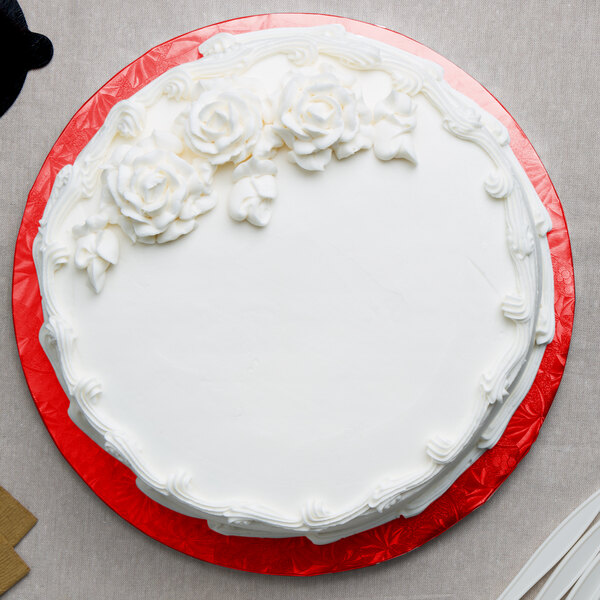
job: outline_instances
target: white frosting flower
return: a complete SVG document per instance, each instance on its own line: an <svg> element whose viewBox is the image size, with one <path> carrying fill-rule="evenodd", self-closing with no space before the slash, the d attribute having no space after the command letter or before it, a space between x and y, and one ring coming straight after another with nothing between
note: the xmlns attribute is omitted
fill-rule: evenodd
<svg viewBox="0 0 600 600"><path fill-rule="evenodd" d="M115 106L115 117L117 124L117 130L119 134L126 138L133 138L140 135L145 125L145 117L146 109L140 104L131 100L125 100Z"/></svg>
<svg viewBox="0 0 600 600"><path fill-rule="evenodd" d="M323 170L330 160L333 149L338 159L346 158L361 149L371 147L371 141L361 130L369 121L369 112L366 106L350 87L343 85L333 72L313 75L297 74L288 81L282 93L275 125L275 130L291 150L290 158L305 170Z"/></svg>
<svg viewBox="0 0 600 600"><path fill-rule="evenodd" d="M107 227L108 221L106 217L99 215L88 218L85 225L74 228L74 234L78 236L74 258L75 265L80 269L87 270L88 277L93 288L98 293L103 289L107 269L112 265L117 264L119 257L119 246L118 239L113 229Z"/></svg>
<svg viewBox="0 0 600 600"><path fill-rule="evenodd" d="M414 115L415 107L410 97L404 93L392 90L386 98L376 104L374 112L374 136L373 151L380 160L390 160L396 158L405 159L416 164L417 160L412 138L410 134L416 124L416 119Z"/></svg>
<svg viewBox="0 0 600 600"><path fill-rule="evenodd" d="M162 243L174 240L192 231L197 223L195 218L213 208L216 203L216 197L211 192L209 182L199 176L199 171L169 150L148 148L143 145L126 146L119 149L113 158L113 164L106 169L105 176L106 186L109 194L122 215L119 224L132 240L147 243Z"/></svg>
<svg viewBox="0 0 600 600"><path fill-rule="evenodd" d="M249 160L241 164L234 170L233 177L234 183L229 200L229 213L232 219L239 221L247 220L252 224L258 226L266 226L271 218L271 205L277 194L275 178L277 171L275 164L269 160L263 160L253 157Z"/></svg>
<svg viewBox="0 0 600 600"><path fill-rule="evenodd" d="M219 165L229 162L238 163L247 159L261 136L262 125L261 105L257 96L248 90L240 89L206 89L191 105L184 132L185 140L190 149L204 157L213 165Z"/></svg>
<svg viewBox="0 0 600 600"><path fill-rule="evenodd" d="M163 89L163 93L169 98L178 101L190 99L193 82L190 76L183 70L175 68L167 73L165 77L165 81Z"/></svg>

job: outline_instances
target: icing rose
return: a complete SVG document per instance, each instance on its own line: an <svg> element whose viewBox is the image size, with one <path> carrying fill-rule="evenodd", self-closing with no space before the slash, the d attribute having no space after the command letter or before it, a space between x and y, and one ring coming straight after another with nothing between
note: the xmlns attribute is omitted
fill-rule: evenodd
<svg viewBox="0 0 600 600"><path fill-rule="evenodd" d="M277 171L275 164L269 160L263 160L253 157L239 166L233 172L234 185L229 198L229 213L232 219L239 221L247 220L252 224L258 226L266 226L271 218L271 205L277 194L275 178Z"/></svg>
<svg viewBox="0 0 600 600"><path fill-rule="evenodd" d="M376 104L374 112L374 137L373 150L378 159L386 161L396 158L405 159L416 164L417 160L412 138L410 133L416 126L415 105L407 94L393 90L386 98Z"/></svg>
<svg viewBox="0 0 600 600"><path fill-rule="evenodd" d="M206 89L191 106L184 131L185 140L190 149L204 157L213 165L220 165L228 162L239 163L248 158L261 135L262 124L260 100L252 92L241 89L222 90L218 89Z"/></svg>
<svg viewBox="0 0 600 600"><path fill-rule="evenodd" d="M301 167L307 170L323 170L331 159L333 149L338 159L346 158L361 149L370 147L371 141L364 133L363 129L370 120L367 107L352 89L342 84L334 74L326 72L314 75L299 74L292 77L285 86L281 96L275 127L277 133L291 150L289 157Z"/></svg>
<svg viewBox="0 0 600 600"><path fill-rule="evenodd" d="M134 242L151 243L165 243L176 239L192 231L196 224L196 218L214 207L217 199L211 192L209 183L201 177L198 170L169 150L150 148L140 145L122 147L115 154L112 165L108 167L105 173L105 180L108 193L118 208L123 218L119 219L119 225Z"/></svg>

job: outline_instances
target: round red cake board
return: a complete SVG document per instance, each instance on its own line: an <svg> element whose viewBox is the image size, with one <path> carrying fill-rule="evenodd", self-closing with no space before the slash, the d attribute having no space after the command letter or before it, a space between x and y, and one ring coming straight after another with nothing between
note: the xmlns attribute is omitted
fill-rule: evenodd
<svg viewBox="0 0 600 600"><path fill-rule="evenodd" d="M258 573L304 576L336 572L369 566L401 555L416 548L446 530L486 501L514 469L534 442L558 388L565 366L572 330L575 300L573 264L567 227L560 202L548 175L526 136L504 108L487 90L455 65L416 41L381 27L340 17L312 14L272 14L235 19L190 32L153 48L121 71L88 100L67 125L47 157L29 195L16 245L13 276L13 314L17 345L26 379L40 414L59 450L79 475L104 502L130 523L156 540L199 559L220 565ZM500 441L469 468L446 493L419 515L408 519L402 518L331 544L318 546L303 538L265 539L225 536L210 531L205 521L181 515L154 502L137 489L133 473L97 445L74 425L67 415L68 401L37 338L43 320L39 289L32 256L32 244L55 178L60 169L73 161L99 128L114 103L129 97L149 82L172 67L199 58L198 45L218 32L241 33L277 27L321 25L340 22L348 31L384 42L440 64L450 85L472 99L502 122L509 130L512 148L552 218L553 227L548 236L554 270L556 335L547 348L532 388L514 415Z"/></svg>

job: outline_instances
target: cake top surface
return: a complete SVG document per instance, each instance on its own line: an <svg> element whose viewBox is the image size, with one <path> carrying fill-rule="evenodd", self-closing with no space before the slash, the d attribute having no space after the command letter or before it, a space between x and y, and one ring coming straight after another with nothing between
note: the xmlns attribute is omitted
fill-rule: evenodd
<svg viewBox="0 0 600 600"><path fill-rule="evenodd" d="M102 445L132 467L147 493L188 512L213 518L216 525L305 535L323 541L401 514L416 514L441 493L472 460L496 441L530 384L553 329L550 261L545 236L550 220L509 146L507 131L491 116L446 84L438 65L334 27L215 36L200 48L205 58L171 70L113 109L99 132L59 178L45 214L36 249L46 320L42 338L72 403L72 417Z"/></svg>

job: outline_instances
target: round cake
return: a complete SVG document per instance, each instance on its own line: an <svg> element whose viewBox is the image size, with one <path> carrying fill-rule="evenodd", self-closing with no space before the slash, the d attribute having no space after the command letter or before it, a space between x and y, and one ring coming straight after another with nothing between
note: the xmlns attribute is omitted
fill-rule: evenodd
<svg viewBox="0 0 600 600"><path fill-rule="evenodd" d="M508 132L496 119L447 84L440 66L333 25L313 28L279 28L238 35L218 34L200 46L201 59L169 70L111 110L103 126L76 159L58 174L33 247L45 315L40 340L70 401L69 416L92 439L132 469L142 492L175 511L203 519L220 534L260 537L305 536L315 543L328 543L399 517L417 515L439 496L499 437L530 387L554 330L552 268L546 235L551 220L510 147Z"/></svg>

